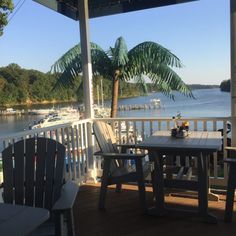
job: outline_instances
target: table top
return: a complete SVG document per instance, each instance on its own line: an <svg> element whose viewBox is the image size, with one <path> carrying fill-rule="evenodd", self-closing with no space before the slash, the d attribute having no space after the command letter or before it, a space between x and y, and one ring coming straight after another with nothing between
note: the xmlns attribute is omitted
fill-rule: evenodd
<svg viewBox="0 0 236 236"><path fill-rule="evenodd" d="M210 151L217 151L221 149L222 144L222 140L221 133L216 131L189 131L189 133L187 137L181 138L172 137L170 131L156 131L155 133L137 145L139 148L152 149L177 149L193 150Z"/></svg>
<svg viewBox="0 0 236 236"><path fill-rule="evenodd" d="M45 209L41 208L32 207L10 204L0 203L0 235L12 235L10 236L19 235L26 235L32 231L49 218L49 211Z"/></svg>

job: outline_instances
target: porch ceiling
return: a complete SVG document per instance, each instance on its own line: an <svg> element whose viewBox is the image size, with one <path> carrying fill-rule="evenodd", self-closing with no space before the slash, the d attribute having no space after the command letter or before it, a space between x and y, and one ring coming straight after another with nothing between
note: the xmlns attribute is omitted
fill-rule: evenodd
<svg viewBox="0 0 236 236"><path fill-rule="evenodd" d="M110 15L129 12L157 7L167 6L170 5L195 1L199 0L98 0L88 0L89 8L89 15L91 19L97 17ZM32 0L39 3L66 16L75 20L79 20L78 0Z"/></svg>

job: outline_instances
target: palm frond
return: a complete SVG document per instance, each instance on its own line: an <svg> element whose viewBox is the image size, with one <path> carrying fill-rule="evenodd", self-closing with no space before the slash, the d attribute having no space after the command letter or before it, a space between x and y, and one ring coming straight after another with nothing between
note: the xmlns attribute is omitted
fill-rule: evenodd
<svg viewBox="0 0 236 236"><path fill-rule="evenodd" d="M52 72L60 73L61 75L58 80L56 86L61 85L65 86L73 84L74 78L82 73L82 64L81 45L79 44L72 48L68 51L52 65L51 69L51 73ZM109 78L110 75L111 61L107 55L103 50L102 48L97 45L93 43L91 43L91 54L92 62L93 74L95 75L99 74Z"/></svg>
<svg viewBox="0 0 236 236"><path fill-rule="evenodd" d="M51 67L51 72L57 72L62 73L66 70L68 65L79 55L81 55L81 46L82 45L78 44L69 50L56 61Z"/></svg>
<svg viewBox="0 0 236 236"><path fill-rule="evenodd" d="M129 61L127 65L128 68L130 69L142 71L149 71L149 68L153 65L165 64L171 67L175 67L179 68L183 66L179 58L169 51L169 50L154 42L144 42L131 49L128 53Z"/></svg>
<svg viewBox="0 0 236 236"><path fill-rule="evenodd" d="M164 95L172 99L173 100L175 100L172 89L170 88L168 84L163 81L159 81L158 83L154 83L157 87L159 92L163 93Z"/></svg>
<svg viewBox="0 0 236 236"><path fill-rule="evenodd" d="M63 86L65 87L73 85L74 80L76 76L80 75L82 71L82 63L81 54L79 54L71 60L69 62L69 60L64 63L63 62L59 62L58 65L59 67L59 64L65 66L62 71L57 81L56 86ZM61 70L62 66L61 68L60 66L60 72Z"/></svg>
<svg viewBox="0 0 236 236"><path fill-rule="evenodd" d="M124 79L128 80L136 77L140 75L146 75L151 79L154 84L158 85L161 92L170 97L174 99L172 92L174 89L185 95L190 97L194 97L191 91L188 87L177 74L173 71L171 67L175 67L179 68L183 66L179 58L169 51L169 50L154 42L145 42L138 45L132 49L128 53L129 61L125 67L123 75Z"/></svg>
<svg viewBox="0 0 236 236"><path fill-rule="evenodd" d="M104 51L100 48L91 47L92 68L94 76L95 75L101 75L109 79L112 74L112 64L111 60L105 51Z"/></svg>
<svg viewBox="0 0 236 236"><path fill-rule="evenodd" d="M152 80L152 81L154 84L159 86L161 90L163 90L166 95L171 95L171 91L175 90L189 97L194 98L190 88L186 85L178 75L177 73L167 66L165 65L161 65L156 68L156 69L146 75Z"/></svg>

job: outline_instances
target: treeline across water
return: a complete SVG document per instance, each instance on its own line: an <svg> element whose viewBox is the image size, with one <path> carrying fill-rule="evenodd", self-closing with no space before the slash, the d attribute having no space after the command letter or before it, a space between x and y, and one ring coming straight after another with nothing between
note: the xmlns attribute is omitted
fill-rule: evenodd
<svg viewBox="0 0 236 236"><path fill-rule="evenodd" d="M74 87L68 88L59 87L56 89L54 89L57 81L57 75L48 73L43 73L39 71L33 70L28 70L22 68L16 64L11 64L7 66L0 68L0 105L2 106L22 104L26 104L48 102L52 102L56 100L62 101L77 100L77 91L80 83L80 79L76 80Z"/></svg>
<svg viewBox="0 0 236 236"><path fill-rule="evenodd" d="M74 83L67 86L57 86L57 82L59 74L44 73L36 70L23 69L19 65L15 64L9 64L8 66L0 68L0 106L10 106L28 104L63 102L82 101L83 99L82 77L78 76L75 80ZM138 96L142 95L141 89L137 89L136 84L128 83L121 81L120 86L120 97L127 97ZM108 99L111 98L112 82L106 79L103 79L103 89L104 99ZM101 87L100 88L102 78L98 76L99 77L94 77L93 82L94 99L96 100L98 96L96 92L101 93Z"/></svg>

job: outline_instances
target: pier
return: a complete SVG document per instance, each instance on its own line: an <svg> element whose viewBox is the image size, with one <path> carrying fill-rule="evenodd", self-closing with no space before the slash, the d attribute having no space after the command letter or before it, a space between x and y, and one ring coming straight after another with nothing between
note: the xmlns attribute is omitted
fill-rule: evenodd
<svg viewBox="0 0 236 236"><path fill-rule="evenodd" d="M6 116L9 115L23 115L27 113L28 112L22 109L23 110L16 110L12 108L7 108L5 109L0 109L0 115Z"/></svg>
<svg viewBox="0 0 236 236"><path fill-rule="evenodd" d="M118 106L118 110L121 111L137 110L144 110L159 109L162 107L161 104L134 104L130 105L122 105Z"/></svg>

